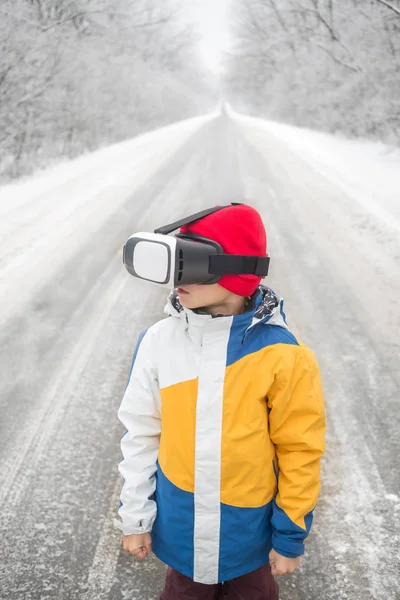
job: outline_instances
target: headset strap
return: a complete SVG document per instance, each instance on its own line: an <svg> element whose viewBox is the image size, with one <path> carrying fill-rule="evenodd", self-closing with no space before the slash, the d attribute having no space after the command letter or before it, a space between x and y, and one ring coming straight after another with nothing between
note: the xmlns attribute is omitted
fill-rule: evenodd
<svg viewBox="0 0 400 600"><path fill-rule="evenodd" d="M258 257L242 255L227 255L221 254L219 255L211 255L209 258L209 273L216 275L226 275L249 274L261 277L268 276L270 257Z"/></svg>
<svg viewBox="0 0 400 600"><path fill-rule="evenodd" d="M185 225L189 224L193 222L201 219L209 215L229 207L234 206L240 205L243 203L231 203L230 205L218 206L208 209L206 209L190 216L177 221L168 225L163 226L158 228L154 230L154 234L155 233L166 235Z"/></svg>

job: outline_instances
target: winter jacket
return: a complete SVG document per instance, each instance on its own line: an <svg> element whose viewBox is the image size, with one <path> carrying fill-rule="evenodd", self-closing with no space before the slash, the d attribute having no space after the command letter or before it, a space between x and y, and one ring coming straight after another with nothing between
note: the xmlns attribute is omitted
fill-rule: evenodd
<svg viewBox="0 0 400 600"><path fill-rule="evenodd" d="M314 354L288 330L282 300L271 289L260 286L245 313L235 316L213 317L182 308L175 293L170 296L166 310L170 317L155 324L141 336L134 355L129 380L118 415L127 430L121 442L123 457L119 469L124 480L117 524L125 534L152 532L153 551L160 560L198 582L213 584L246 574L268 562L271 548L288 558L304 554L304 540L309 532L320 487L320 458L324 450L325 417L319 369Z"/></svg>

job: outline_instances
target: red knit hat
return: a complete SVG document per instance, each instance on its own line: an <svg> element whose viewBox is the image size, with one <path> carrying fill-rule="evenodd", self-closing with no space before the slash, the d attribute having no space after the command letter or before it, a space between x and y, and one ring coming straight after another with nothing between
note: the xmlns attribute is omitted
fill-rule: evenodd
<svg viewBox="0 0 400 600"><path fill-rule="evenodd" d="M267 256L267 248L266 232L260 215L255 209L247 205L235 205L221 210L180 228L180 232L196 234L210 239L220 244L226 254L257 256ZM244 274L242 275L224 275L218 283L226 289L240 296L250 296L254 293L262 278L254 275Z"/></svg>

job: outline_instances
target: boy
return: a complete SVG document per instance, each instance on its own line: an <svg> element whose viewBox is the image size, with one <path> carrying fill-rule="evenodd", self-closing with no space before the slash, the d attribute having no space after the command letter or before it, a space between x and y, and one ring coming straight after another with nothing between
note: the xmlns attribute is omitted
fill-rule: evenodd
<svg viewBox="0 0 400 600"><path fill-rule="evenodd" d="M288 331L282 300L270 289L259 284L268 267L266 233L259 213L247 205L233 205L204 211L158 231L169 233L180 224L180 232L175 237L139 234L123 255L129 271L134 275L161 282L163 275L149 275L164 239L169 248L168 272L178 264L181 283L170 295L166 309L169 318L158 322L142 335L136 348L128 385L118 414L127 431L121 442L123 458L119 468L124 480L118 525L124 533L123 548L142 560L152 551L169 567L161 600L194 599L278 600L278 586L273 576L292 572L299 566L320 486L320 459L324 450L325 419L319 370L314 354ZM142 261L148 249L148 264Z"/></svg>

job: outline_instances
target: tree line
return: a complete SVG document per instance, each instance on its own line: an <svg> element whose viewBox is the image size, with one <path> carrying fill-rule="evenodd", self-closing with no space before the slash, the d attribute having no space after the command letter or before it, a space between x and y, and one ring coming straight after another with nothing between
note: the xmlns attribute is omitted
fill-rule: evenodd
<svg viewBox="0 0 400 600"><path fill-rule="evenodd" d="M39 167L133 136L142 131L204 112L215 104L214 92L208 89L194 50L196 41L175 0L44 0L0 0L0 176L3 180L30 172Z"/></svg>
<svg viewBox="0 0 400 600"><path fill-rule="evenodd" d="M226 94L238 108L244 112L317 129L385 140L390 143L398 143L400 138L400 0L232 0L232 16L235 44L226 62Z"/></svg>

